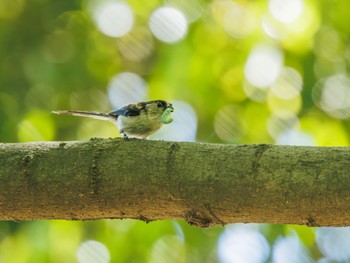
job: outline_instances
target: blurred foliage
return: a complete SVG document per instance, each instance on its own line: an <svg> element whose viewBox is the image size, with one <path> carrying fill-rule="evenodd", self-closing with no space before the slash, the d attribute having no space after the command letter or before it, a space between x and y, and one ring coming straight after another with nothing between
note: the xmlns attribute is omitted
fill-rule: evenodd
<svg viewBox="0 0 350 263"><path fill-rule="evenodd" d="M267 143L326 146L349 146L350 80L349 74L350 54L349 38L350 34L350 1L346 0L277 0L243 1L219 0L207 1L164 0L113 2L86 0L0 0L0 142L15 142L87 139L93 137L116 137L119 133L113 125L93 120L54 116L49 113L53 110L66 109L108 111L135 98L178 101L178 124L170 125L160 138L166 139L193 140L195 133L197 141L220 143ZM340 245L329 252L326 240L336 237L349 238L345 228L340 232L285 225L252 225L251 229L264 235L269 245L269 249L259 261L230 259L218 255L220 241L230 237L230 228L217 227L204 230L193 228L182 222L164 221L147 224L131 220L104 220L93 222L39 221L31 222L1 222L0 227L0 262L77 262L108 262L108 260L85 261L84 255L91 258L94 252L103 254L104 249L93 243L80 244L87 240L97 240L106 246L111 262L260 262L268 260L276 262L307 262L325 257L324 262L344 262L350 258ZM279 253L286 247L298 256L281 258ZM120 78L124 72L132 72L130 79ZM255 241L265 239L255 234ZM232 234L238 236L234 227ZM257 250L250 244L250 250ZM262 240L258 245L265 246Z"/></svg>

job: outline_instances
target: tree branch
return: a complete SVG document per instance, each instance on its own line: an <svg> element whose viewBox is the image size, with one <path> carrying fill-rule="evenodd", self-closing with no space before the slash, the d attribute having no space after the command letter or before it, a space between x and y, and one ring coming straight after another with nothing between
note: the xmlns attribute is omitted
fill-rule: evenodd
<svg viewBox="0 0 350 263"><path fill-rule="evenodd" d="M102 139L91 139L90 141L74 142L53 142L6 144L0 144L0 220L64 219L73 220L112 218L135 218L147 221L163 219L184 219L189 223L200 227L237 222L244 222L305 224L311 226L339 226L350 225L350 147L305 147L262 145L231 145L169 142L140 140Z"/></svg>

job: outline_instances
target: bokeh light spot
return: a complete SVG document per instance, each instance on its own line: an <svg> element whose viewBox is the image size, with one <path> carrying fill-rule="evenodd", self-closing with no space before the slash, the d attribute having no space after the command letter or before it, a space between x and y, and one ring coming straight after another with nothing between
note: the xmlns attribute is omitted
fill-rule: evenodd
<svg viewBox="0 0 350 263"><path fill-rule="evenodd" d="M298 71L292 68L287 67L282 69L276 81L271 87L272 92L277 96L283 99L291 99L298 95L299 95L300 92L302 88L302 78Z"/></svg>
<svg viewBox="0 0 350 263"><path fill-rule="evenodd" d="M338 32L331 28L327 27L322 27L316 35L315 37L313 49L314 53L318 56L325 58L330 61L337 61L343 58L344 57L345 47L344 43L341 38Z"/></svg>
<svg viewBox="0 0 350 263"><path fill-rule="evenodd" d="M275 139L277 139L281 134L290 129L294 129L298 128L299 122L299 121L296 115L292 112L285 110L281 110L273 113L272 115L268 120L267 125L267 129L270 135Z"/></svg>
<svg viewBox="0 0 350 263"><path fill-rule="evenodd" d="M90 240L85 242L80 245L77 251L77 258L79 263L109 263L110 259L110 255L108 250L104 244L100 242L92 240Z"/></svg>
<svg viewBox="0 0 350 263"><path fill-rule="evenodd" d="M310 257L307 250L301 242L296 234L293 234L293 235L278 239L275 244L273 249L272 258L272 262L277 263L298 263L313 262Z"/></svg>
<svg viewBox="0 0 350 263"><path fill-rule="evenodd" d="M258 88L249 83L246 79L243 83L243 89L245 93L252 101L261 102L265 101L267 97L269 89L264 89Z"/></svg>
<svg viewBox="0 0 350 263"><path fill-rule="evenodd" d="M350 242L350 227L334 228L336 227L326 227L322 228L316 228L316 242L321 252L328 258L334 260L338 262L347 262L350 258L350 252L349 248Z"/></svg>
<svg viewBox="0 0 350 263"><path fill-rule="evenodd" d="M350 79L348 76L341 74L337 74L325 79L320 80L314 87L312 95L315 103L323 110L332 117L342 119L350 118Z"/></svg>
<svg viewBox="0 0 350 263"><path fill-rule="evenodd" d="M242 111L238 106L229 105L224 107L219 110L215 117L214 124L214 128L216 133L221 140L228 142L236 142L240 140L244 136L246 132L246 127Z"/></svg>
<svg viewBox="0 0 350 263"><path fill-rule="evenodd" d="M211 7L212 14L215 21L231 36L235 38L243 38L247 36L252 33L256 26L256 17L253 11L249 5L241 3L230 1L214 1Z"/></svg>
<svg viewBox="0 0 350 263"><path fill-rule="evenodd" d="M165 0L165 4L168 6L174 7L182 11L186 18L188 22L193 22L197 20L201 16L204 9L204 7L203 3L199 0L190 0L192 1L184 0Z"/></svg>
<svg viewBox="0 0 350 263"><path fill-rule="evenodd" d="M271 46L263 45L257 45L251 52L246 62L244 69L245 76L250 84L259 88L266 88L273 84L277 79L283 64L283 54L281 50L277 48Z"/></svg>
<svg viewBox="0 0 350 263"><path fill-rule="evenodd" d="M145 60L150 57L154 49L154 43L153 38L151 32L147 28L143 27L137 27L119 40L118 45L121 54L128 60L137 62Z"/></svg>
<svg viewBox="0 0 350 263"><path fill-rule="evenodd" d="M269 92L267 98L267 103L270 110L270 111L274 113L282 111L289 111L295 113L293 114L298 114L300 111L302 107L302 99L300 94L290 99L283 99L277 96L272 92Z"/></svg>
<svg viewBox="0 0 350 263"><path fill-rule="evenodd" d="M335 59L331 61L331 60L325 58L320 56L317 56L314 65L314 71L316 78L320 80L321 79L335 74L344 73L347 71L347 64L344 58L339 56L337 57L340 58L336 60L336 56L334 57Z"/></svg>
<svg viewBox="0 0 350 263"><path fill-rule="evenodd" d="M154 11L150 18L149 23L149 27L154 36L161 41L168 43L172 43L177 42L184 38L187 32L188 23L183 13L177 9L172 7L161 7Z"/></svg>
<svg viewBox="0 0 350 263"><path fill-rule="evenodd" d="M180 224L176 221L172 221L172 224L177 236L181 242L185 242L185 234L183 229Z"/></svg>
<svg viewBox="0 0 350 263"><path fill-rule="evenodd" d="M263 235L259 232L249 225L245 226L239 224L235 225L226 227L220 236L218 242L218 255L220 263L261 263L266 261L268 257L269 253L269 246L267 241Z"/></svg>
<svg viewBox="0 0 350 263"><path fill-rule="evenodd" d="M109 99L114 108L117 108L129 103L133 103L143 101L145 101L147 97L148 91L146 83L140 76L134 73L127 72L123 72L113 77L109 84L109 88L108 93Z"/></svg>
<svg viewBox="0 0 350 263"><path fill-rule="evenodd" d="M149 262L158 263L164 263L162 262L172 263L185 262L186 260L185 247L184 243L182 239L175 235L165 235L156 241L154 245L151 253L151 257Z"/></svg>
<svg viewBox="0 0 350 263"><path fill-rule="evenodd" d="M134 16L133 12L127 3L123 2L103 2L94 8L94 19L98 27L101 32L108 36L115 37L120 37L128 33L132 28L134 21Z"/></svg>
<svg viewBox="0 0 350 263"><path fill-rule="evenodd" d="M269 9L273 17L279 21L285 23L290 23L294 21L300 17L303 11L304 5L304 4L303 0L270 0L269 3Z"/></svg>
<svg viewBox="0 0 350 263"><path fill-rule="evenodd" d="M315 146L315 142L313 137L311 134L296 130L292 130L288 129L278 136L276 143L280 145L285 145L304 146Z"/></svg>
<svg viewBox="0 0 350 263"><path fill-rule="evenodd" d="M287 8L282 13L275 12L282 16L277 18L272 14L266 14L262 21L262 26L265 33L273 38L277 39L283 49L299 55L309 52L313 45L314 41L314 33L318 30L320 23L320 14L314 4L309 1L303 2L303 7L299 16L297 11L296 15L292 15L293 10L289 10L289 4L293 5L301 0L292 1L284 0L277 0L273 2L280 2L280 8L282 9ZM287 16L283 14L287 12ZM278 19L282 19L282 21Z"/></svg>
<svg viewBox="0 0 350 263"><path fill-rule="evenodd" d="M281 38L281 34L280 29L275 23L275 21L269 16L264 16L261 21L261 24L262 28L267 35L271 37L276 39L280 39Z"/></svg>
<svg viewBox="0 0 350 263"><path fill-rule="evenodd" d="M237 3L233 3L235 6L230 7L225 13L223 19L223 26L226 32L232 36L236 38L243 38L247 36L252 33L255 28L256 24L256 18L253 12L249 8L244 6Z"/></svg>

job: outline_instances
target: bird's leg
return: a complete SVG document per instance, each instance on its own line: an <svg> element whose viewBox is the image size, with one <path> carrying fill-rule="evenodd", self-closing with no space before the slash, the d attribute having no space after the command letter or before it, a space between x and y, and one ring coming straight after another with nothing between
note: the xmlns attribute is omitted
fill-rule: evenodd
<svg viewBox="0 0 350 263"><path fill-rule="evenodd" d="M120 133L126 141L127 140L130 138L126 135L128 134L125 134L123 130L121 131L120 132Z"/></svg>

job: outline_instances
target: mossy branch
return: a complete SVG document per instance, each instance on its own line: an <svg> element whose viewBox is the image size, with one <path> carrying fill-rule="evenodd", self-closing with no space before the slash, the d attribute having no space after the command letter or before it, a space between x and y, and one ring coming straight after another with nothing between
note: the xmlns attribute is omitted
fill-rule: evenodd
<svg viewBox="0 0 350 263"><path fill-rule="evenodd" d="M170 142L159 141L110 139L93 139L89 141L73 142L44 142L36 143L0 144L0 220L64 219L69 220L78 220L112 218L135 218L147 221L167 219L182 219L191 224L201 227L238 222L247 222L290 224L305 224L311 226L341 226L350 225L350 147L310 147L259 145L232 145Z"/></svg>

